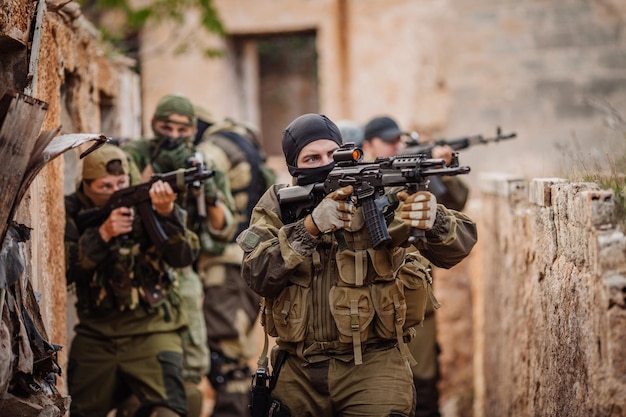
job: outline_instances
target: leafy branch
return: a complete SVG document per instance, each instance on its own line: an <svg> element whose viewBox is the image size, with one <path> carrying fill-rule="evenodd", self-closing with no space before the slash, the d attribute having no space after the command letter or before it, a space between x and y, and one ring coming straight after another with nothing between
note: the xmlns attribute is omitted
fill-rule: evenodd
<svg viewBox="0 0 626 417"><path fill-rule="evenodd" d="M212 0L149 0L142 2L140 6L134 6L130 0L79 0L83 12L87 18L97 25L104 39L113 44L115 48L126 54L134 55L138 49L138 36L141 30L148 24L162 25L168 23L173 23L180 27L188 23L185 17L193 13L198 16L198 29L210 34L225 36L225 31ZM189 49L186 39L177 39L174 49L178 51L185 51ZM221 51L205 46L204 54L208 56L221 56Z"/></svg>

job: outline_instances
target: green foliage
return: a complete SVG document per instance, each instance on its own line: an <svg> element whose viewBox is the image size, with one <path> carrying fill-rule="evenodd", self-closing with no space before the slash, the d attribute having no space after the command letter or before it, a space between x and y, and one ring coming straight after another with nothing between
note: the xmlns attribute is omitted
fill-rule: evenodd
<svg viewBox="0 0 626 417"><path fill-rule="evenodd" d="M211 34L224 36L225 31L212 0L150 0L139 7L134 8L129 0L79 0L85 16L98 26L104 39L112 43L118 50L131 55L135 52L137 47L136 42L137 35L146 24L151 23L155 24L176 23L178 27L183 27L187 22L185 16L194 12L199 18L199 29ZM190 50L190 43L184 40L176 40L177 44L173 47L178 54ZM205 56L212 57L221 56L223 52L205 46L203 52ZM112 14L116 15L115 24L106 23L112 19L105 19Z"/></svg>

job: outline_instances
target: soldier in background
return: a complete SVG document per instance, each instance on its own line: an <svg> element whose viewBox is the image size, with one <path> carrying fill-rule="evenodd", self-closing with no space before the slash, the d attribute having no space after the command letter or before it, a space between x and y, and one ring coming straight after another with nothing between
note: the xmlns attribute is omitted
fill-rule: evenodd
<svg viewBox="0 0 626 417"><path fill-rule="evenodd" d="M65 199L66 215L65 247L67 284L75 284L77 298L76 307L79 321L75 328L76 335L72 343L68 367L68 389L72 399L70 413L71 417L104 417L128 395L134 395L140 412L150 417L175 417L188 415L181 368L183 349L180 334L188 325L185 309L181 304L173 269L190 266L198 254L199 246L197 236L185 227L185 212L175 204L176 196L169 184L157 180L151 187L150 196L155 218L168 238L161 246L152 241L139 218L130 207L115 208L102 223L95 226L81 225L77 220L80 213L87 209L104 206L115 191L129 187L129 163L124 152L115 146L107 144L86 156L83 163L82 180L76 192Z"/></svg>
<svg viewBox="0 0 626 417"><path fill-rule="evenodd" d="M180 203L188 213L188 226L199 236L202 256L211 253L216 242L226 242L232 237L237 225L233 217L234 203L226 175L215 167L211 159L202 160L194 144L197 120L194 107L187 98L179 95L172 94L165 96L158 102L152 120L153 138L132 141L123 148L132 158L140 170L142 179L146 180L150 175L189 167L194 164L204 163L207 168L215 171L215 176L204 182L203 186L194 192L189 192L181 199ZM203 300L201 280L192 266L176 270L180 283L180 290L187 307L187 313L189 317L189 331L183 334L184 350L184 363L183 372L190 411L188 417L200 416L203 397L198 387L202 377L209 372L209 351L207 345L206 325L202 309Z"/></svg>
<svg viewBox="0 0 626 417"><path fill-rule="evenodd" d="M437 384L440 378L438 357L441 351L436 335L435 307L430 296L427 301L423 326L415 328L416 332L415 336L409 343L409 349L417 364L412 367L413 377L417 395L416 412L415 417L439 417L439 392ZM377 157L391 157L396 155L404 149L404 139L411 135L401 130L395 120L386 116L372 118L365 127L362 146L365 160L372 161ZM464 208L468 195L468 190L464 183L456 176L448 177L434 176L430 178L429 191L435 195L438 203L456 211L460 211ZM434 146L431 152L431 158L445 159L447 167L452 162L453 148L446 146ZM425 136L421 135L422 140L420 144L424 142Z"/></svg>
<svg viewBox="0 0 626 417"><path fill-rule="evenodd" d="M250 413L248 409L251 371L248 365L251 359L258 354L254 331L258 318L260 297L248 288L240 273L243 252L233 239L229 243L215 242L211 253L203 252L195 265L204 285L204 310L211 360L209 380L215 391L215 404L212 417L247 417ZM252 128L229 119L216 121L204 110L197 107L198 119L197 148L206 158L211 157L218 168L227 173L235 203L238 228L235 237L248 226L252 210L260 197L275 180L275 174L265 166L265 157L261 149L256 132Z"/></svg>
<svg viewBox="0 0 626 417"><path fill-rule="evenodd" d="M409 344L409 348L418 365L412 367L416 390L418 397L416 408L416 417L440 417L439 406L439 394L438 383L441 378L439 362L438 358L441 352L441 348L437 340L437 329L435 315L435 307L431 299L427 300L425 318L422 327L416 327L416 336ZM436 197L438 203L457 211L463 210L468 197L468 189L462 180L456 176L450 177L435 177L430 180L429 189ZM433 148L431 157L444 159L447 166L451 162L453 150L450 146L444 145Z"/></svg>

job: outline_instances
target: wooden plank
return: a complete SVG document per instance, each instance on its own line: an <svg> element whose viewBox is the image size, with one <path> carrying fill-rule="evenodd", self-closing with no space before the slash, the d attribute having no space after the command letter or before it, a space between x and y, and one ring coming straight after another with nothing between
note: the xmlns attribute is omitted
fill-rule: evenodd
<svg viewBox="0 0 626 417"><path fill-rule="evenodd" d="M8 222L12 220L13 207L20 188L42 125L49 105L44 102L17 92L8 92L0 100L0 232L0 236L4 236Z"/></svg>

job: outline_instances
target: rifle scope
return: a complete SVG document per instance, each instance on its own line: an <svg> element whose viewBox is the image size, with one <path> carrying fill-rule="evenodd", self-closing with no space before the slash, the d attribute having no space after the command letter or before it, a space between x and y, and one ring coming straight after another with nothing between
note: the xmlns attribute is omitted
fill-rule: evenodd
<svg viewBox="0 0 626 417"><path fill-rule="evenodd" d="M363 155L363 151L359 148L355 147L353 143L349 143L337 149L333 154L333 158L335 162L339 164L343 163L347 163L352 164L358 162L362 159Z"/></svg>

